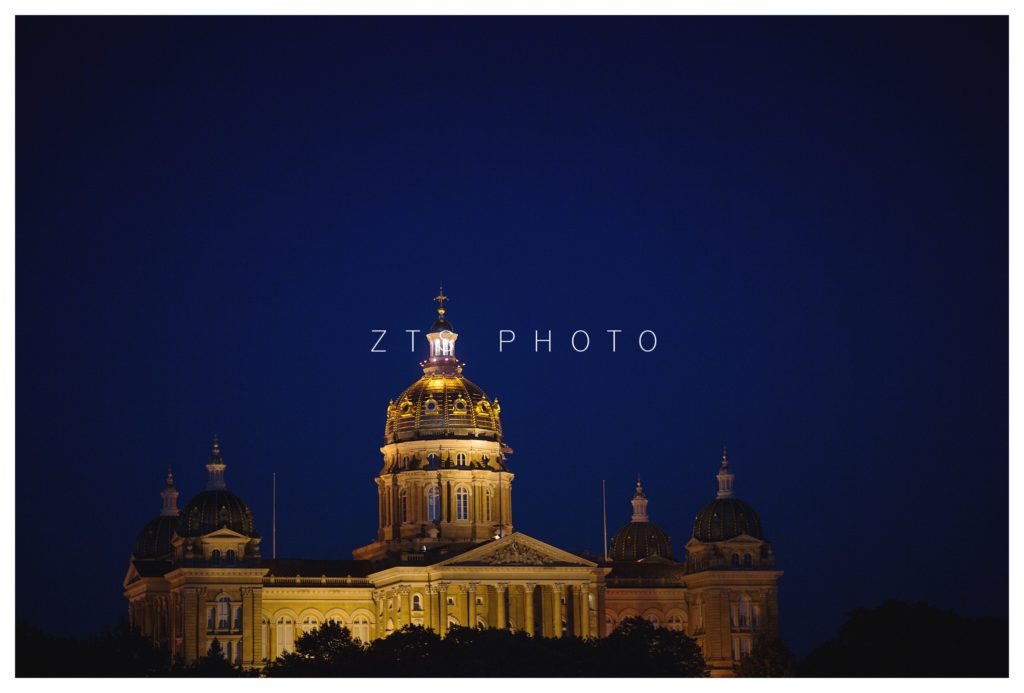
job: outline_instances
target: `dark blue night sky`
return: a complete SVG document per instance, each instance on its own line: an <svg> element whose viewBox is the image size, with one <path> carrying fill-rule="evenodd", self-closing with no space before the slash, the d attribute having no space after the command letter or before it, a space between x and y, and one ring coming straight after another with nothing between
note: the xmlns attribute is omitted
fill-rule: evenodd
<svg viewBox="0 0 1024 693"><path fill-rule="evenodd" d="M204 486L211 436L221 436L229 486L252 506L269 555L271 472L279 478L279 556L344 558L375 535L379 453L388 401L419 376L425 341L411 354L405 329L430 327L438 285L443 282L467 375L499 400L514 473L515 528L566 549L601 551L601 479L608 479L610 531L627 522L634 476L643 476L653 519L669 532L680 555L696 511L714 496L721 443L728 443L738 495L758 509L779 561L783 636L800 655L834 634L849 609L891 599L924 600L971 615L1008 616L1008 24L1005 18L106 19L17 19L17 385L16 550L17 616L53 632L90 633L127 613L120 586L137 529L159 512L162 475L172 463L184 503ZM589 329L594 344L581 355L568 346L572 330ZM534 329L553 332L552 354L532 352ZM658 333L657 350L642 354L635 338L645 328ZM387 354L370 354L374 328L388 328ZM499 355L496 335L514 329L517 343ZM612 354L606 329L624 330Z"/></svg>

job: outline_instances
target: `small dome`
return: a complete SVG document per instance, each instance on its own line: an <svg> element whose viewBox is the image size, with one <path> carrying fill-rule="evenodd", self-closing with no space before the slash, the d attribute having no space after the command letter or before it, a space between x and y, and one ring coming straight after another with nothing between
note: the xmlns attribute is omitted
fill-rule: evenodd
<svg viewBox="0 0 1024 693"><path fill-rule="evenodd" d="M190 500L181 513L177 533L184 537L192 537L204 535L224 527L249 537L256 537L252 512L240 498L225 488L203 491Z"/></svg>
<svg viewBox="0 0 1024 693"><path fill-rule="evenodd" d="M439 317L433 324L430 329L430 333L440 332L446 330L450 332L454 332L454 327L443 317Z"/></svg>
<svg viewBox="0 0 1024 693"><path fill-rule="evenodd" d="M670 537L658 526L650 522L639 522L635 521L629 523L613 536L610 558L615 561L637 561L654 556L672 559L672 549Z"/></svg>
<svg viewBox="0 0 1024 693"><path fill-rule="evenodd" d="M734 497L714 499L698 513L694 521L693 537L704 542L724 541L745 534L758 539L764 539L761 521L758 515L748 504Z"/></svg>
<svg viewBox="0 0 1024 693"><path fill-rule="evenodd" d="M164 557L173 552L171 540L177 528L179 518L176 516L160 515L149 521L138 534L135 543L134 557L138 559L155 559Z"/></svg>

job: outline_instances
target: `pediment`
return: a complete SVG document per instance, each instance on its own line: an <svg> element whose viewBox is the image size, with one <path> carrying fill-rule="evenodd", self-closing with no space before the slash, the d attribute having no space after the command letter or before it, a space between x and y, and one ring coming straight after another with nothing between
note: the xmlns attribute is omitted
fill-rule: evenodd
<svg viewBox="0 0 1024 693"><path fill-rule="evenodd" d="M248 541L250 538L227 527L223 527L204 535L201 537L204 541L215 540Z"/></svg>
<svg viewBox="0 0 1024 693"><path fill-rule="evenodd" d="M596 564L580 557L521 533L516 532L506 537L486 543L435 565L440 566L512 566L535 567L540 566L563 567L571 566L586 567L596 567Z"/></svg>

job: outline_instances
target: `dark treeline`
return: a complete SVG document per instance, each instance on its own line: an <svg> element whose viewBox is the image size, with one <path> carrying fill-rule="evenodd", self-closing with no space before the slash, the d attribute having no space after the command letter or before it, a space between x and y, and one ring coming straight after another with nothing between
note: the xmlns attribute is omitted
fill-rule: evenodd
<svg viewBox="0 0 1024 693"><path fill-rule="evenodd" d="M640 618L626 619L612 635L603 639L543 638L505 630L453 628L445 639L422 627L407 627L365 646L352 638L349 631L331 622L296 639L296 651L276 659L261 674L273 677L485 676L540 676L681 677L706 675L706 666L696 642L684 634L657 627ZM739 663L737 673L742 676L864 677L885 676L945 677L949 676L1008 677L1009 648L1007 620L969 619L927 605L888 602L877 608L855 610L833 639L820 646L798 665L779 638L768 630L754 641L752 652ZM225 662L220 644L215 640L208 654L192 665L170 665L170 655L123 624L85 639L48 636L22 622L16 632L16 676L133 677L158 676L257 676L257 672L243 672Z"/></svg>
<svg viewBox="0 0 1024 693"><path fill-rule="evenodd" d="M968 619L923 603L909 604L890 600L876 609L858 609L852 612L836 637L815 649L799 666L799 675L811 677L1007 677L1009 672L1009 621L997 619Z"/></svg>
<svg viewBox="0 0 1024 693"><path fill-rule="evenodd" d="M271 677L489 676L592 676L667 677L704 676L707 670L698 644L684 633L656 627L641 618L626 619L608 638L595 639L531 637L522 632L453 627L443 640L435 631L412 625L365 646L353 639L349 630L331 622L297 638L295 652L282 655L261 673ZM117 629L85 640L47 636L28 626L19 625L16 647L16 676L253 676L255 672L243 672L226 662L220 642L214 640L208 653L193 665L169 665L168 653L122 625Z"/></svg>

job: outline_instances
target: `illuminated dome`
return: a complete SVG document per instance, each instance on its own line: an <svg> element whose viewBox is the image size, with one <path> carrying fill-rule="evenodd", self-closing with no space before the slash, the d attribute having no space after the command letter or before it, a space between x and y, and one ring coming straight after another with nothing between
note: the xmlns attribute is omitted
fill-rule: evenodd
<svg viewBox="0 0 1024 693"><path fill-rule="evenodd" d="M218 442L215 437L210 463L206 465L210 475L206 489L190 500L181 513L177 533L183 537L192 537L201 536L222 528L226 528L249 537L256 537L253 515L247 505L235 494L227 490L224 480L224 471L226 467L222 460Z"/></svg>
<svg viewBox="0 0 1024 693"><path fill-rule="evenodd" d="M615 561L638 561L657 556L668 559L672 559L671 539L662 529L650 521L647 512L648 502L638 478L634 497L631 502L633 509L632 521L617 532L612 539L610 558Z"/></svg>
<svg viewBox="0 0 1024 693"><path fill-rule="evenodd" d="M464 438L503 441L498 400L490 400L485 392L462 374L463 364L455 356L455 343L458 336L446 318L443 302L446 298L442 292L437 298L440 304L438 318L427 335L430 351L428 359L420 363L425 374L388 404L384 444L418 439L443 438Z"/></svg>
<svg viewBox="0 0 1024 693"><path fill-rule="evenodd" d="M748 504L733 496L732 488L734 476L730 471L725 451L723 449L722 466L717 476L719 489L716 499L707 504L694 518L693 537L704 542L712 542L728 540L744 534L763 540L764 536L761 521L758 515Z"/></svg>
<svg viewBox="0 0 1024 693"><path fill-rule="evenodd" d="M170 470L168 470L165 487L161 492L163 507L161 513L146 524L139 533L136 538L133 557L137 559L156 559L165 557L173 552L172 539L176 531L179 519L179 512L177 506L178 493L173 482L173 477Z"/></svg>

